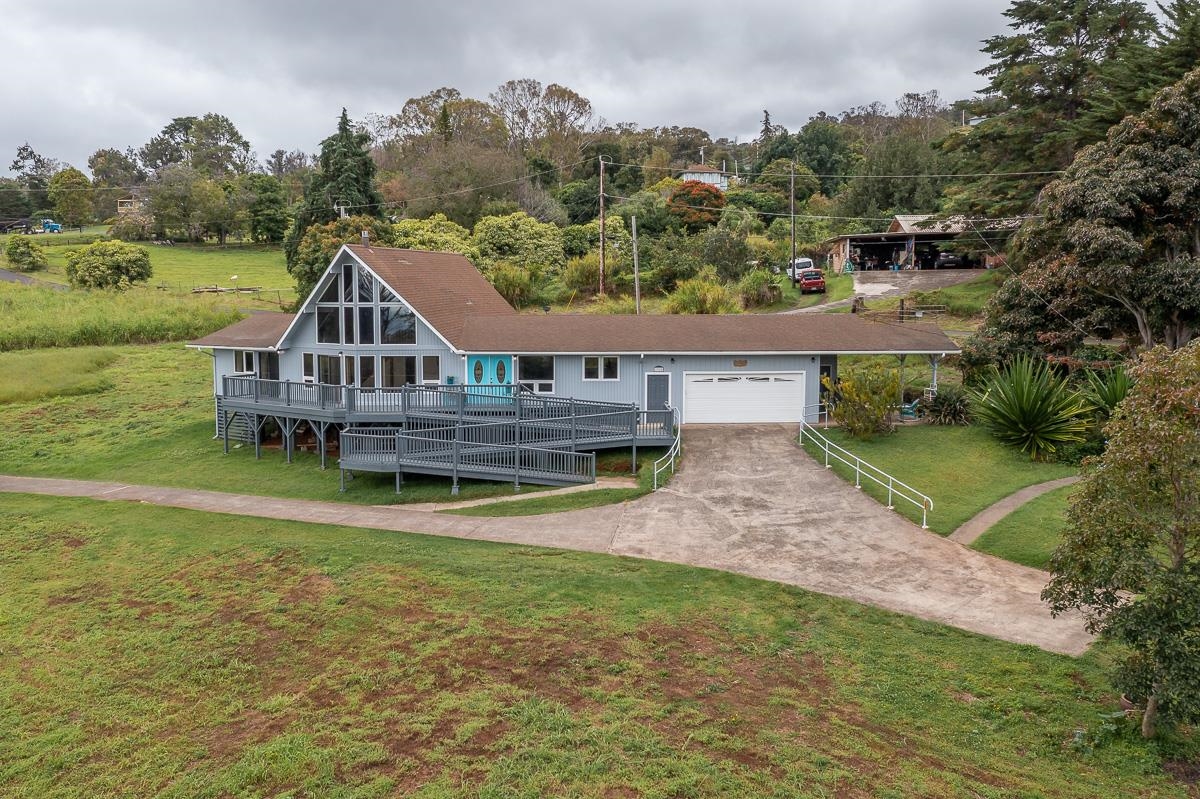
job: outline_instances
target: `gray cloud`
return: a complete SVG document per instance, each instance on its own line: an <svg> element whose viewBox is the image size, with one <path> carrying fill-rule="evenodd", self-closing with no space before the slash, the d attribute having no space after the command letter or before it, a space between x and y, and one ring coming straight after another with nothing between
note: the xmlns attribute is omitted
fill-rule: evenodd
<svg viewBox="0 0 1200 799"><path fill-rule="evenodd" d="M611 0L597 4L530 2L367 3L362 0L239 3L110 1L100 13L89 3L48 0L7 14L0 32L0 66L5 74L24 77L0 88L0 169L26 139L40 152L82 167L97 147L141 145L173 117L215 111L231 117L261 156L279 147L314 151L345 105L353 117L398 111L406 99L446 85L481 99L506 79L526 77L566 85L592 100L596 113L610 122L701 127L715 137L754 137L765 107L775 122L794 130L820 109L832 112L878 100L889 104L904 92L938 89L946 100L969 96L985 83L974 72L987 63L979 50L981 39L1004 32L1006 0L850 0L828 3L751 0L733 5Z"/></svg>

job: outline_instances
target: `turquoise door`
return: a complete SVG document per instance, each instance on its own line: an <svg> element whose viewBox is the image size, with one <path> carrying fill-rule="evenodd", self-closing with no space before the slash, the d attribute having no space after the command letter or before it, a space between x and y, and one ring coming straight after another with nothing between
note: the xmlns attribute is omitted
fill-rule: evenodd
<svg viewBox="0 0 1200 799"><path fill-rule="evenodd" d="M467 361L467 386L474 387L468 393L473 396L485 396L490 398L511 396L511 389L513 382L512 357L501 355L470 355Z"/></svg>

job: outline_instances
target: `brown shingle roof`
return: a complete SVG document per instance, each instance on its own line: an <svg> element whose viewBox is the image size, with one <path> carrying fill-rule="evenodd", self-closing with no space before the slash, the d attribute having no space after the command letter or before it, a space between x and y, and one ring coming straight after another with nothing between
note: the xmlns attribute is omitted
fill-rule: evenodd
<svg viewBox="0 0 1200 799"><path fill-rule="evenodd" d="M464 327L468 318L514 316L516 312L467 258L458 254L354 245L348 245L348 249L374 271L422 317L453 344L461 348Z"/></svg>
<svg viewBox="0 0 1200 799"><path fill-rule="evenodd" d="M266 349L275 347L293 319L295 314L272 312L258 312L229 326L189 343L189 346L202 347L243 349Z"/></svg>
<svg viewBox="0 0 1200 799"><path fill-rule="evenodd" d="M895 323L872 321L848 314L768 314L719 316L709 315L527 315L469 319L465 328L464 349L475 352L534 353L693 353L716 352L739 353L764 352L797 353L955 353L960 350L937 326L919 323Z"/></svg>

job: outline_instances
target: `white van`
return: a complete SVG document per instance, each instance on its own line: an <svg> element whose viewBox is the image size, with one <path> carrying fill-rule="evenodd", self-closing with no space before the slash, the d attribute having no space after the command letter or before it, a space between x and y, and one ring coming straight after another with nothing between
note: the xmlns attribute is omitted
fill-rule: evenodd
<svg viewBox="0 0 1200 799"><path fill-rule="evenodd" d="M794 259L788 269L788 277L793 280L799 279L799 276L805 271L812 270L816 268L812 259L803 257Z"/></svg>

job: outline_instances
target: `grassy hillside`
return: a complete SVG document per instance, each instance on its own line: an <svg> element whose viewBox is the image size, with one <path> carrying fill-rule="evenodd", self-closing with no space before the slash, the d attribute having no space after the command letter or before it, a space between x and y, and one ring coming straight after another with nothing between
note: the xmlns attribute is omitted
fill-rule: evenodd
<svg viewBox="0 0 1200 799"><path fill-rule="evenodd" d="M1187 791L1164 774L1157 751L1105 716L1116 706L1098 655L1073 660L781 586L713 572L628 559L85 501L11 496L0 502L0 780L5 795L58 798L135 796L508 797L1185 797Z"/></svg>

